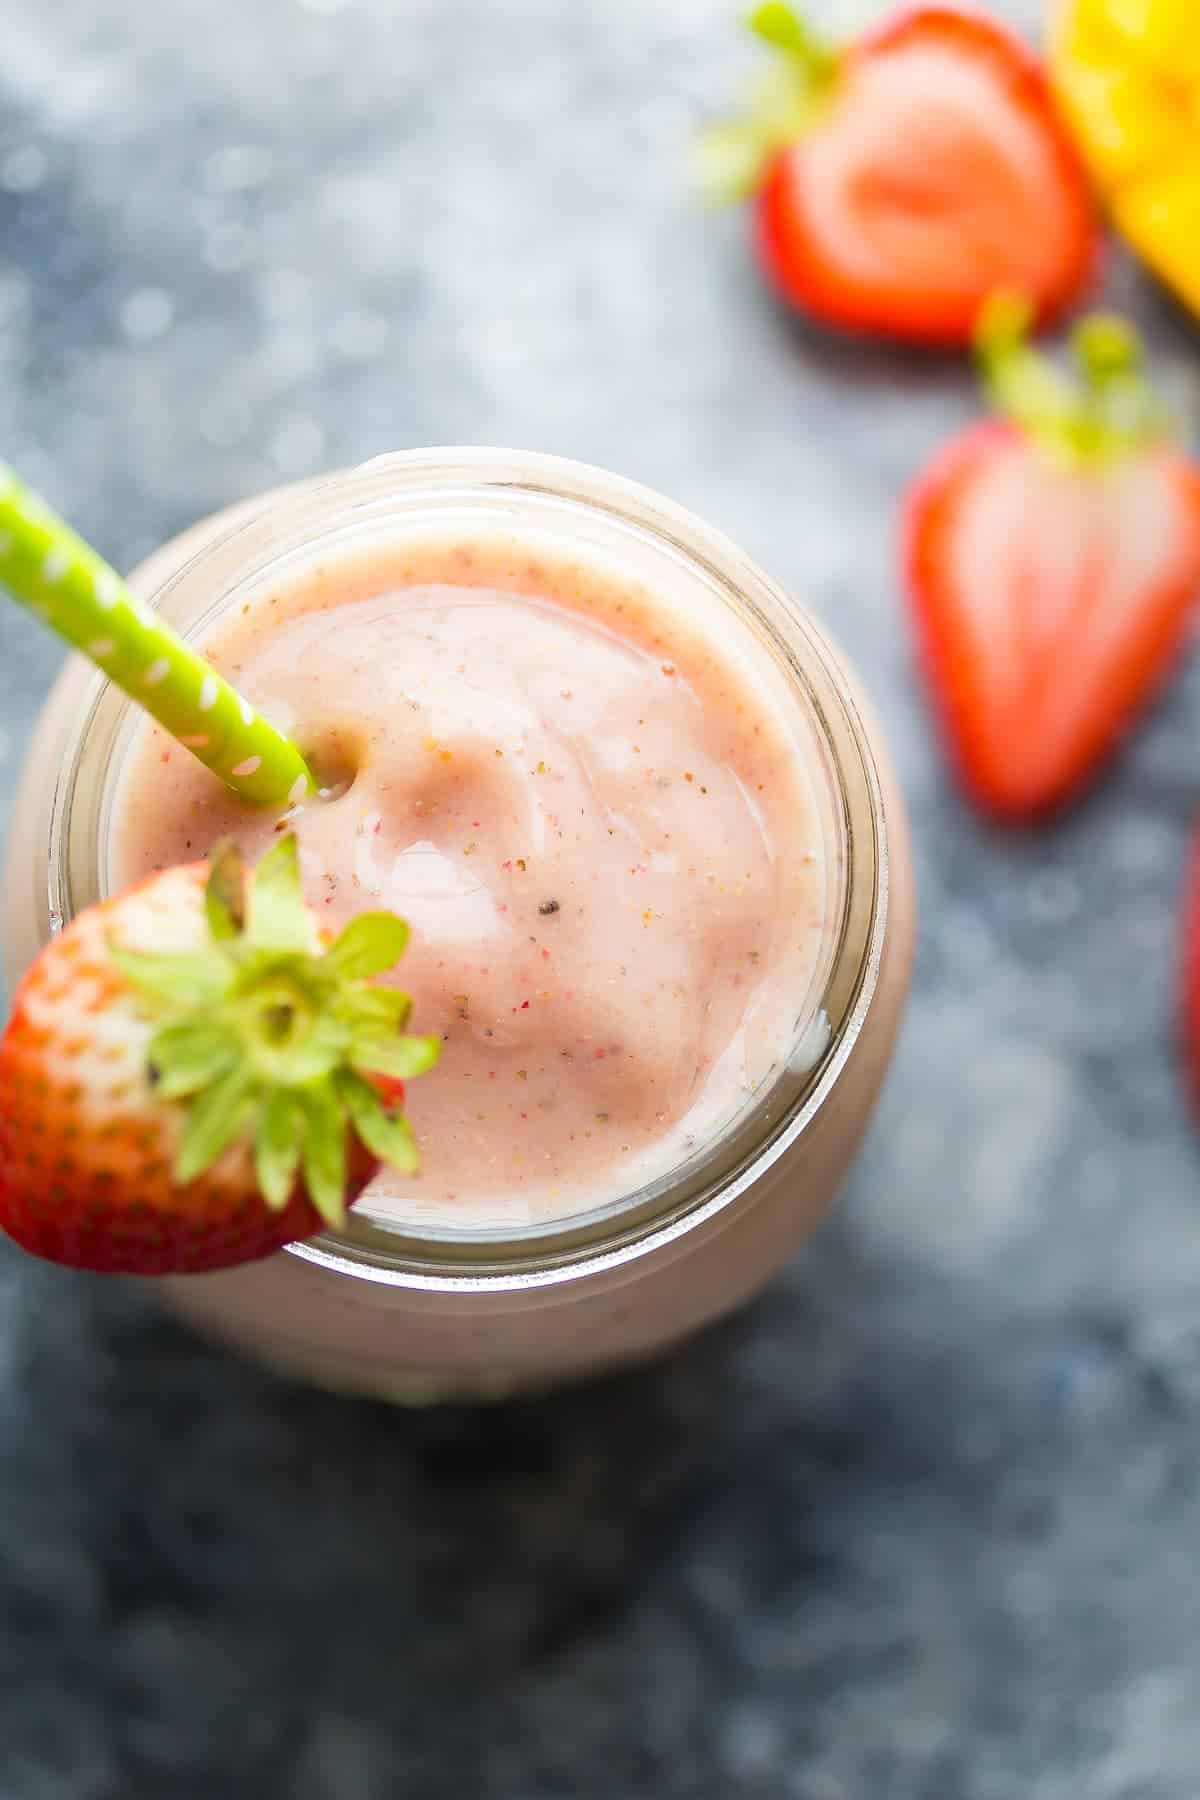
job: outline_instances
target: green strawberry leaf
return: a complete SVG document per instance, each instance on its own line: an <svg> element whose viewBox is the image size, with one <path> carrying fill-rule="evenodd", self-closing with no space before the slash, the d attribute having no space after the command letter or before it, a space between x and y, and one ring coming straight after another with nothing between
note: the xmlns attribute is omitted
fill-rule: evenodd
<svg viewBox="0 0 1200 1800"><path fill-rule="evenodd" d="M383 1034L402 1031L412 1013L412 997L398 989L376 987L363 987L348 991L343 997L339 1009L341 1014L352 1027L378 1030Z"/></svg>
<svg viewBox="0 0 1200 1800"><path fill-rule="evenodd" d="M134 987L146 998L176 1006L201 1008L215 1005L227 995L233 984L234 972L231 964L215 949L173 954L143 953L110 940L109 953L112 961Z"/></svg>
<svg viewBox="0 0 1200 1800"><path fill-rule="evenodd" d="M305 1124L302 1157L305 1182L312 1204L327 1223L336 1228L343 1227L345 1220L346 1157L345 1127L341 1108L329 1083L321 1083L298 1093L295 1098L303 1113Z"/></svg>
<svg viewBox="0 0 1200 1800"><path fill-rule="evenodd" d="M716 205L731 204L749 198L760 186L773 141L757 119L735 120L711 124L702 131L692 149L691 160L694 182L708 200Z"/></svg>
<svg viewBox="0 0 1200 1800"><path fill-rule="evenodd" d="M810 30L794 10L782 0L765 0L750 13L747 23L750 30L762 40L774 48L806 59L813 53L815 40Z"/></svg>
<svg viewBox="0 0 1200 1800"><path fill-rule="evenodd" d="M1080 386L1090 405L1092 435L1101 449L1107 443L1129 446L1160 442L1176 436L1176 424L1168 407L1145 374L1143 345L1137 331L1118 315L1098 312L1082 319L1071 333L1071 350Z"/></svg>
<svg viewBox="0 0 1200 1800"><path fill-rule="evenodd" d="M387 912L367 912L352 919L326 953L325 966L343 980L359 980L386 972L397 963L406 949L410 934L406 922Z"/></svg>
<svg viewBox="0 0 1200 1800"><path fill-rule="evenodd" d="M1118 315L1097 312L1080 321L1071 334L1072 350L1083 373L1099 383L1136 374L1143 364L1142 346L1138 335L1128 323Z"/></svg>
<svg viewBox="0 0 1200 1800"><path fill-rule="evenodd" d="M277 981L298 984L316 1000L321 984L315 977L316 960L310 953L255 946L244 936L225 950L236 973L236 991L243 995L251 995Z"/></svg>
<svg viewBox="0 0 1200 1800"><path fill-rule="evenodd" d="M326 1076L346 1060L352 1037L348 1025L313 992L311 983L283 968L268 982L254 987L241 1003L245 1050L257 1077L266 1085L298 1087Z"/></svg>
<svg viewBox="0 0 1200 1800"><path fill-rule="evenodd" d="M235 1067L198 1095L189 1110L175 1165L175 1178L184 1185L209 1169L242 1133L257 1099L251 1077L243 1067Z"/></svg>
<svg viewBox="0 0 1200 1800"><path fill-rule="evenodd" d="M297 840L293 833L287 833L261 860L252 879L248 924L246 938L248 944L269 950L312 953L315 942L315 931L311 915L304 899Z"/></svg>
<svg viewBox="0 0 1200 1800"><path fill-rule="evenodd" d="M162 1027L152 1039L147 1053L156 1093L164 1099L179 1098L202 1090L241 1061L241 1047L237 1034L226 1025L216 1021L198 1020Z"/></svg>
<svg viewBox="0 0 1200 1800"><path fill-rule="evenodd" d="M360 1076L344 1072L337 1079L337 1090L348 1111L355 1131L366 1148L382 1161L406 1173L415 1173L420 1163L411 1127L403 1115L389 1112L376 1089Z"/></svg>
<svg viewBox="0 0 1200 1800"><path fill-rule="evenodd" d="M148 1075L159 1098L176 1105L184 1120L174 1172L180 1184L195 1180L237 1142L253 1154L256 1184L269 1208L285 1209L300 1174L314 1206L326 1223L339 1227L345 1220L348 1124L373 1154L408 1171L418 1166L414 1136L401 1114L389 1110L366 1075L412 1080L434 1064L442 1046L438 1036L401 1036L412 1009L411 997L395 988L369 985L369 979L391 969L408 945L408 925L389 913L372 912L353 919L326 949L304 897L296 838L290 833L280 839L249 878L232 844L214 851L202 902L207 946L185 954L151 955L110 940L111 959L127 978L154 1028L147 1050Z"/></svg>
<svg viewBox="0 0 1200 1800"><path fill-rule="evenodd" d="M999 291L982 308L973 339L982 382L992 406L1057 463L1074 466L1114 460L1177 435L1170 414L1144 372L1140 339L1126 322L1109 314L1096 314L1081 321L1072 334L1070 364L1060 363L1033 347L1028 340L1034 310L1022 295Z"/></svg>
<svg viewBox="0 0 1200 1800"><path fill-rule="evenodd" d="M214 941L223 942L239 935L245 926L245 871L243 859L236 845L228 840L218 845L211 855L205 891L205 912L210 933Z"/></svg>
<svg viewBox="0 0 1200 1800"><path fill-rule="evenodd" d="M776 53L752 85L739 116L709 125L700 133L691 157L697 184L709 199L719 203L744 199L761 187L775 157L804 138L820 117L836 85L841 59L839 51L819 38L784 0L765 0L748 16L749 29Z"/></svg>
<svg viewBox="0 0 1200 1800"><path fill-rule="evenodd" d="M258 1184L270 1209L280 1211L289 1203L300 1164L305 1126L304 1112L293 1093L280 1089L272 1094L262 1112L255 1142L255 1165Z"/></svg>
<svg viewBox="0 0 1200 1800"><path fill-rule="evenodd" d="M382 1075L404 1080L414 1079L432 1068L440 1056L442 1041L436 1035L424 1036L388 1037L373 1031L364 1031L356 1034L350 1043L349 1060L353 1068L364 1073Z"/></svg>

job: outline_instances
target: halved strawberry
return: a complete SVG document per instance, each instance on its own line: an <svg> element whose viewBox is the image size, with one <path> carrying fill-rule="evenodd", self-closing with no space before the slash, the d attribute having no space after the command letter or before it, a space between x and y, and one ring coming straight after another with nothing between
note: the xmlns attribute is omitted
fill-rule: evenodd
<svg viewBox="0 0 1200 1800"><path fill-rule="evenodd" d="M382 1160L411 1171L416 1165L416 1145L401 1110L404 1083L437 1060L439 1039L402 1036L411 1005L406 995L366 980L391 968L406 947L408 926L387 912L360 915L326 948L302 894L296 840L288 834L247 877L236 849L221 849L210 862L165 871L77 917L40 955L22 981L0 1048L0 1228L31 1252L74 1267L149 1275L210 1270L258 1258L343 1220Z"/></svg>
<svg viewBox="0 0 1200 1800"><path fill-rule="evenodd" d="M836 50L816 39L788 5L769 0L752 14L751 27L779 53L746 118L710 131L704 139L702 175L730 196L758 193L758 251L780 294L802 310L834 326L945 346L967 343L985 299L999 288L1027 294L1041 323L1075 302L1094 272L1099 245L1095 212L1080 161L1060 121L1039 62L1015 36L980 12L949 5L908 6L852 44Z"/></svg>
<svg viewBox="0 0 1200 1800"><path fill-rule="evenodd" d="M1098 315L1082 323L1074 335L1075 370L1069 374L1026 346L1029 308L1002 298L988 308L980 334L980 355L989 391L1003 417L970 429L946 448L911 489L904 508L902 557L924 665L963 782L983 810L1004 819L1025 822L1075 796L1144 707L1180 653L1200 601L1200 470L1172 439L1163 409L1141 376L1138 339L1120 320Z"/></svg>

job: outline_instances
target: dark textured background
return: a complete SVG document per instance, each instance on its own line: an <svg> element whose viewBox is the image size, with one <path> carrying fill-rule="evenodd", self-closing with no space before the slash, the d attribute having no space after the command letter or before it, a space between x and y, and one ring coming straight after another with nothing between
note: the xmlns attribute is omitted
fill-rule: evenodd
<svg viewBox="0 0 1200 1800"><path fill-rule="evenodd" d="M204 1347L120 1293L0 1253L0 1795L5 1800L585 1800L653 1794L680 1800L1194 1800L1200 1786L1197 1554L1200 1549L1200 1156L1186 1121L1168 1045L1175 900L1197 781L1200 667L1186 672L1096 800L1049 835L1005 839L980 829L948 789L912 684L889 547L894 500L908 473L975 405L961 367L827 341L778 315L755 281L736 218L710 219L689 203L680 163L691 122L728 93L744 60L726 8L707 0L170 0L0 0L0 448L124 564L200 513L279 479L417 442L508 442L591 458L659 486L725 526L804 596L851 649L887 717L914 812L925 918L918 981L893 1083L840 1215L749 1316L656 1369L576 1395L483 1415L408 1416L287 1387ZM37 626L0 616L0 809L57 654ZM1194 390L1200 335L1118 257L1109 293L1135 307L1177 388Z"/></svg>

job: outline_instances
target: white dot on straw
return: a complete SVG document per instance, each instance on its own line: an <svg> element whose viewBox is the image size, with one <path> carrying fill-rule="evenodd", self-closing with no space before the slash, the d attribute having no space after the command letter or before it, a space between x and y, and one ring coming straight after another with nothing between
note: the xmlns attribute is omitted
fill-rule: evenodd
<svg viewBox="0 0 1200 1800"><path fill-rule="evenodd" d="M101 568L95 572L93 583L95 597L99 605L106 610L115 605L120 595L121 582L111 569Z"/></svg>
<svg viewBox="0 0 1200 1800"><path fill-rule="evenodd" d="M308 786L307 777L303 774L298 776L289 791L288 798L289 804L295 805L305 798Z"/></svg>
<svg viewBox="0 0 1200 1800"><path fill-rule="evenodd" d="M238 703L240 715L243 723L248 726L254 722L255 715L254 710L244 698L240 698Z"/></svg>
<svg viewBox="0 0 1200 1800"><path fill-rule="evenodd" d="M199 709L203 712L209 711L216 703L218 691L216 678L211 674L204 676L199 697Z"/></svg>
<svg viewBox="0 0 1200 1800"><path fill-rule="evenodd" d="M233 767L232 774L236 777L247 777L256 773L261 766L262 757L255 755L244 760Z"/></svg>
<svg viewBox="0 0 1200 1800"><path fill-rule="evenodd" d="M200 733L181 737L180 742L186 747L193 749L202 749L208 747L210 741L208 734Z"/></svg>
<svg viewBox="0 0 1200 1800"><path fill-rule="evenodd" d="M144 601L138 600L132 603L132 610L139 621L143 626L153 629L158 625L158 619L152 608Z"/></svg>
<svg viewBox="0 0 1200 1800"><path fill-rule="evenodd" d="M147 669L143 677L144 685L153 686L160 684L170 673L170 663L167 657L159 657Z"/></svg>
<svg viewBox="0 0 1200 1800"><path fill-rule="evenodd" d="M69 570L71 560L68 553L60 546L52 546L47 553L42 564L42 577L46 582L56 583L62 580Z"/></svg>
<svg viewBox="0 0 1200 1800"><path fill-rule="evenodd" d="M111 655L117 646L112 638L100 638L88 643L86 647L87 654L93 658L104 658Z"/></svg>

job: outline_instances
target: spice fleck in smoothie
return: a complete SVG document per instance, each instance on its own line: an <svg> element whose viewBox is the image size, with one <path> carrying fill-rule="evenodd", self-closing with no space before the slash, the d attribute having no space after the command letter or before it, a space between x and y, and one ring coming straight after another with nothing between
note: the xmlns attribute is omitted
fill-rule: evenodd
<svg viewBox="0 0 1200 1800"><path fill-rule="evenodd" d="M502 533L440 538L326 560L265 588L204 638L204 652L281 729L291 732L331 783L329 796L281 814L250 811L157 728L142 726L115 797L111 885L202 856L227 834L257 857L286 820L298 833L308 899L335 930L363 908L390 908L409 920L413 938L398 977L414 998L417 1027L445 1038L437 1077L413 1088L408 1109L423 1155L419 1177L382 1173L358 1207L378 1223L493 1230L583 1215L671 1169L729 1120L790 1050L819 975L827 908L824 843L802 750L748 661L690 618L676 598L615 565Z"/></svg>

